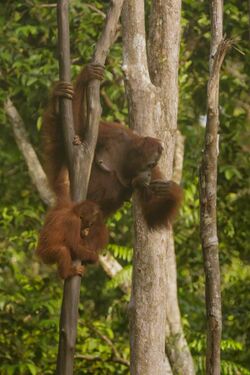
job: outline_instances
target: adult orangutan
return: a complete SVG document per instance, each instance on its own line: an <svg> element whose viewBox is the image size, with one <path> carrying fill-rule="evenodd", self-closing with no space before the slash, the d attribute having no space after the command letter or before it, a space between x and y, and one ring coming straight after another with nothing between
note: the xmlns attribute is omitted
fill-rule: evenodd
<svg viewBox="0 0 250 375"><path fill-rule="evenodd" d="M100 122L98 138L91 173L88 189L87 199L96 202L102 210L105 218L115 212L125 201L130 199L134 189L139 190L144 216L149 227L154 228L165 225L173 219L182 199L182 189L172 181L166 181L157 164L161 156L163 149L161 142L156 138L140 136L130 129L119 123ZM43 117L42 135L43 143L44 166L51 186L56 193L58 189L58 180L65 182L65 194L68 194L68 171L61 124L58 109L58 97L65 97L72 98L73 103L74 125L78 143L84 140L84 134L86 127L86 90L89 81L93 79L102 80L104 68L96 64L88 64L80 73L73 88L70 84L63 82L58 82L54 87L48 108Z"/></svg>

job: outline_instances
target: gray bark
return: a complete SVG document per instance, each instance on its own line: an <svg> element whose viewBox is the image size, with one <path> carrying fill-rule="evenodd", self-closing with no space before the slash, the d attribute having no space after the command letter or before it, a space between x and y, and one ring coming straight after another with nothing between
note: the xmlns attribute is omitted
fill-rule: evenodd
<svg viewBox="0 0 250 375"><path fill-rule="evenodd" d="M207 91L207 121L205 135L205 142L200 171L200 209L201 231L201 239L203 252L206 283L205 287L206 297L207 325L206 371L206 375L220 375L220 347L222 324L220 278L219 251L217 231L216 205L217 193L217 159L219 151L218 133L219 123L219 87L220 69L227 50L231 42L223 40L223 2L220 0L211 0L211 40L209 65L210 73Z"/></svg>
<svg viewBox="0 0 250 375"><path fill-rule="evenodd" d="M141 213L137 197L134 195L135 235L132 284L132 294L129 308L130 314L130 337L131 359L131 375L137 375L141 374L148 375L156 374L161 375L166 374L167 366L165 351L165 334L164 330L166 314L166 292L165 288L166 282L166 249L168 236L165 230L149 233ZM122 19L123 31L124 55L123 69L125 74L126 86L128 96L130 124L141 135L154 135L154 123L161 122L161 102L158 98L156 88L152 85L149 75L147 63L144 21L144 2L140 0L125 0Z"/></svg>
<svg viewBox="0 0 250 375"><path fill-rule="evenodd" d="M155 136L161 138L166 146L160 165L165 172L166 178L171 179L172 171L177 119L178 91L178 63L180 32L180 1L170 1L165 5L159 1L153 1L150 24L148 56L147 60L144 21L144 1L127 0L124 5L123 12L124 71L129 105L130 126L135 129L139 134ZM169 293L167 289L168 281L168 255L172 248L171 230L163 230L149 233L142 217L136 195L134 201L135 227L135 239L133 267L132 295L130 305L131 344L131 374L165 374L171 372L165 353L165 330ZM162 50L159 57L158 50ZM150 69L150 76L149 74L148 62ZM161 61L157 65L156 61Z"/></svg>
<svg viewBox="0 0 250 375"><path fill-rule="evenodd" d="M173 180L180 183L182 172L184 148L184 137L177 131L178 87L178 69L179 55L180 33L180 21L181 1L177 0L165 2L158 0L154 0L151 7L148 42L148 56L150 75L154 84L161 89L163 108L166 124L165 130L168 131L166 142L166 148L168 151L166 163L168 169L171 177L172 171L172 166L174 161ZM195 370L193 360L185 338L181 322L181 316L178 303L176 262L174 246L173 231L170 229L167 251L167 308L166 331L166 352L168 357L174 374L195 375Z"/></svg>

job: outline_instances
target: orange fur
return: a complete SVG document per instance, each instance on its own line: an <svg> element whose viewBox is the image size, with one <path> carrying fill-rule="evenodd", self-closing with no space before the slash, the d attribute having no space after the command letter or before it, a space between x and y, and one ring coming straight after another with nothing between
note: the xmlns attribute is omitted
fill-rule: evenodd
<svg viewBox="0 0 250 375"><path fill-rule="evenodd" d="M98 254L105 246L108 242L108 231L103 221L102 213L94 202L88 201L74 204L70 202L58 205L49 211L45 219L45 223L40 233L37 250L36 251L38 255L46 264L57 263L58 267L59 275L64 279L79 273L79 269L73 266L72 261L77 258L81 260L85 263L95 263L98 259Z"/></svg>
<svg viewBox="0 0 250 375"><path fill-rule="evenodd" d="M150 186L157 185L154 181L159 180L164 181L164 177L156 165L162 153L162 147L159 140L151 137L142 137L123 125L116 123L100 122L97 144L89 182L87 198L97 203L102 211L105 218L109 216L122 206L125 200L129 200L135 187L141 192L141 200L146 221L151 229L165 224L172 219L180 204L182 195L182 190L177 184L167 181L160 195ZM54 93L43 119L42 135L43 143L44 167L51 186L58 196L69 195L68 173L61 127L59 116L56 112L56 97ZM74 89L73 103L74 123L76 134L83 140L86 124L86 92L88 81L92 79L100 79L91 70L92 65L90 63L78 76Z"/></svg>

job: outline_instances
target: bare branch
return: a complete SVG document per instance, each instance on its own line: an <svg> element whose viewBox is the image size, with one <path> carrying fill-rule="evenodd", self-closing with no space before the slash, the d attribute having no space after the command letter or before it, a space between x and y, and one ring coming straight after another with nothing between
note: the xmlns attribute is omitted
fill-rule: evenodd
<svg viewBox="0 0 250 375"><path fill-rule="evenodd" d="M4 104L4 108L10 120L13 130L15 139L18 146L27 164L30 177L32 181L36 187L42 199L47 205L51 205L54 201L54 196L48 185L47 178L43 170L36 154L30 142L22 119L20 115L13 104L10 98L7 99Z"/></svg>
<svg viewBox="0 0 250 375"><path fill-rule="evenodd" d="M89 328L94 331L103 341L105 341L107 345L111 348L113 354L111 358L111 360L116 362L119 363L123 364L129 367L129 362L121 357L118 351L113 343L107 336L103 334L94 327L92 326Z"/></svg>
<svg viewBox="0 0 250 375"><path fill-rule="evenodd" d="M83 3L84 7L86 7L92 10L96 13L100 15L104 18L106 17L106 14L102 11L95 7L94 5L85 3L84 5Z"/></svg>
<svg viewBox="0 0 250 375"><path fill-rule="evenodd" d="M81 359L89 361L94 361L92 362L99 361L103 362L105 361L102 357L98 356L84 355L76 354L75 357L77 359ZM124 365L124 366L129 367L129 361L126 360L121 358L122 357L113 357L113 356L107 359L108 362L118 363Z"/></svg>
<svg viewBox="0 0 250 375"><path fill-rule="evenodd" d="M35 6L38 8L56 8L57 4L56 3L52 4L54 3L50 4L36 4ZM32 4L33 6L35 5L33 4Z"/></svg>
<svg viewBox="0 0 250 375"><path fill-rule="evenodd" d="M100 258L100 263L102 267L106 273L110 278L113 278L123 269L119 262L109 253L104 254L106 255L100 255L99 260ZM119 288L126 294L129 294L131 290L131 281L127 282L123 282L119 284Z"/></svg>

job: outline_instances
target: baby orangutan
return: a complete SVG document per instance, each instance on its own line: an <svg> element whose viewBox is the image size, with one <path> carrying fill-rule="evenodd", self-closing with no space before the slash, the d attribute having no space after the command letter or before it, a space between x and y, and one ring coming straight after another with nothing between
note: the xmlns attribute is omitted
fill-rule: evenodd
<svg viewBox="0 0 250 375"><path fill-rule="evenodd" d="M97 204L87 200L80 203L71 203L71 202L59 204L54 208L50 210L45 219L45 223L40 233L36 252L43 262L47 264L57 263L60 277L65 279L74 275L82 276L84 271L84 266L80 265L77 266L73 265L72 260L79 259L84 263L96 263L98 260L98 254L105 246L108 242L108 231L104 223L102 214Z"/></svg>

